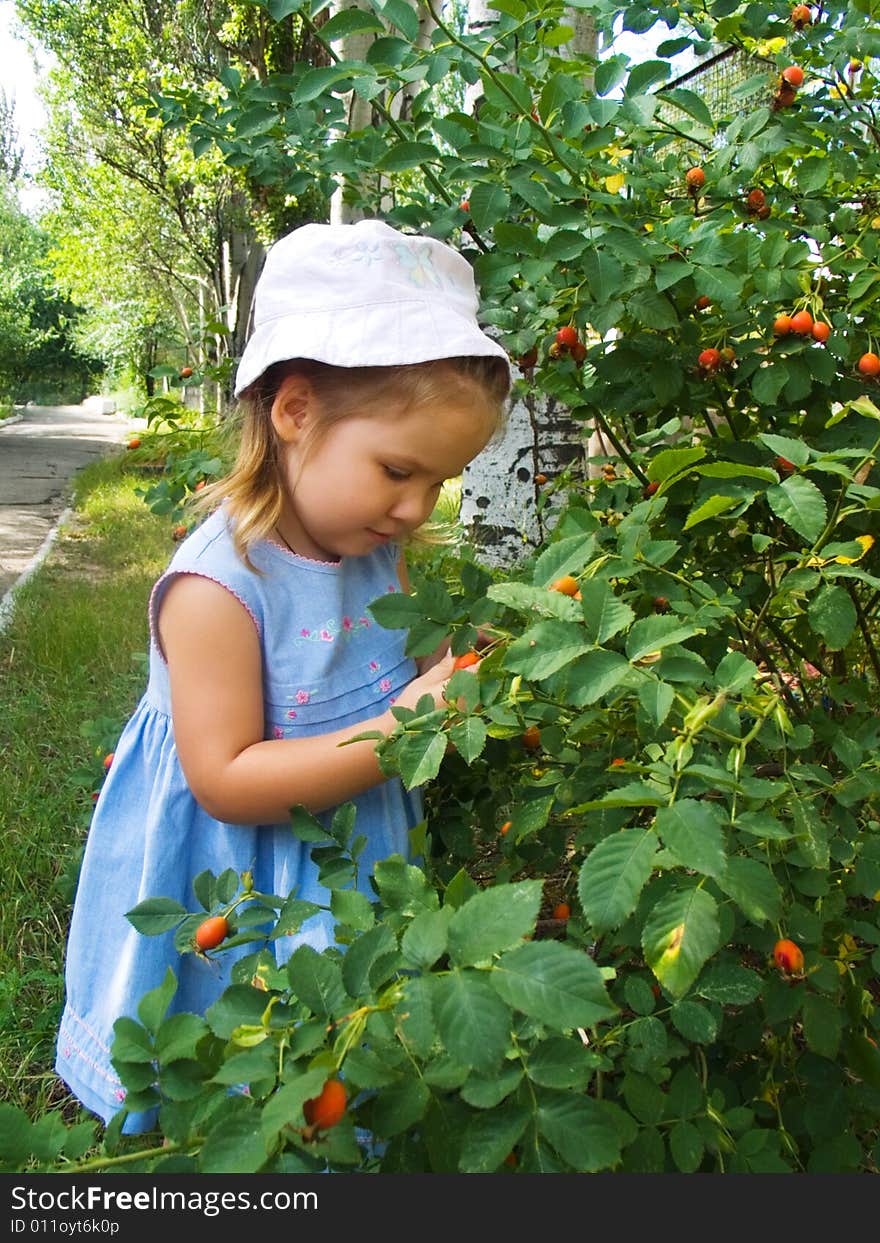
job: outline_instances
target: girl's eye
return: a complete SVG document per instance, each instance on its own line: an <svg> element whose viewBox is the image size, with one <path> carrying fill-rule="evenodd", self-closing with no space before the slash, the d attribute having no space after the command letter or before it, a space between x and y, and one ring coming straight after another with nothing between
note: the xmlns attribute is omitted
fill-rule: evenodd
<svg viewBox="0 0 880 1243"><path fill-rule="evenodd" d="M384 468L386 474L392 481L403 481L410 477L408 473L386 465Z"/></svg>

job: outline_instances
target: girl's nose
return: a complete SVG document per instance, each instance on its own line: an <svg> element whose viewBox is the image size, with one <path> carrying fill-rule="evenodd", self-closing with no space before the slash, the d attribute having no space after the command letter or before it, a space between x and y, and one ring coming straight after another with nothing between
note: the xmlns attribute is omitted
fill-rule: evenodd
<svg viewBox="0 0 880 1243"><path fill-rule="evenodd" d="M435 506L439 489L433 487L429 489L418 487L404 489L397 497L389 511L389 515L396 521L414 529L427 520Z"/></svg>

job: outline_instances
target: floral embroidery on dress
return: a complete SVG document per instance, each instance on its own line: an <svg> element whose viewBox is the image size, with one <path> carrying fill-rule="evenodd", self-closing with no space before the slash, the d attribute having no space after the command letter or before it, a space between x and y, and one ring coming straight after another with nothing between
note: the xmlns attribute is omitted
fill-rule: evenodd
<svg viewBox="0 0 880 1243"><path fill-rule="evenodd" d="M371 628L373 624L368 618L362 616L356 620L349 616L344 616L340 622L329 620L321 626L314 628L302 627L293 640L293 646L297 647L312 643L326 643L333 642L339 639L347 639L353 637L360 631Z"/></svg>

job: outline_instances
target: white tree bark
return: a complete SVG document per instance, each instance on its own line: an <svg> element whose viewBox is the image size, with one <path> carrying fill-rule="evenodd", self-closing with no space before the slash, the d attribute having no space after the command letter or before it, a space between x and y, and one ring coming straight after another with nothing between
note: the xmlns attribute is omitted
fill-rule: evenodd
<svg viewBox="0 0 880 1243"><path fill-rule="evenodd" d="M342 97L347 115L344 129L338 133L340 137L368 127L372 124L372 104L354 91ZM363 217L363 211L345 197L345 178L340 181L330 200L330 220L331 224L352 223ZM365 60L369 48L375 37L372 33L357 33L340 40L339 53L343 60ZM330 7L331 16L343 10L357 8L373 14L374 10L367 0L332 0Z"/></svg>
<svg viewBox="0 0 880 1243"><path fill-rule="evenodd" d="M510 565L542 542L558 517L558 508L551 503L539 508L542 491L564 468L587 474L587 458L606 451L596 430L571 420L566 409L557 405L556 400L531 392L517 399L512 405L503 438L482 453L463 473L460 519L485 563L497 566ZM580 10L570 9L565 17L576 33L559 54L596 56L597 42L594 21ZM469 29L474 32L492 21L494 13L484 0L469 0ZM478 83L465 93L471 111L478 101L482 86ZM584 93L592 92L592 74L584 79ZM535 482L544 475L549 483Z"/></svg>

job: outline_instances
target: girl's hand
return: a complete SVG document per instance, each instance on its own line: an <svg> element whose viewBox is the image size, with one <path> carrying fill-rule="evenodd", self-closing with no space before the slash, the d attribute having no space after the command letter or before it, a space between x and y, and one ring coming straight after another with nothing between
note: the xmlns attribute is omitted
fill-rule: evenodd
<svg viewBox="0 0 880 1243"><path fill-rule="evenodd" d="M446 685L454 671L455 657L447 653L426 671L415 678L397 698L395 706L400 706L415 709L419 699L426 694L432 695L436 707L446 707L448 702L445 698ZM467 671L473 673L478 669L479 663L469 667Z"/></svg>

